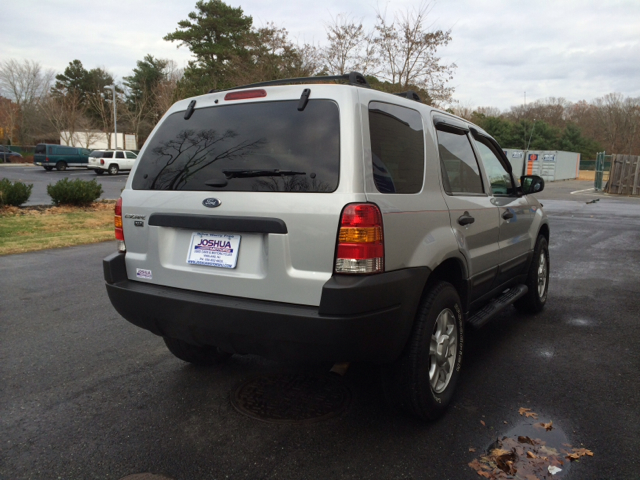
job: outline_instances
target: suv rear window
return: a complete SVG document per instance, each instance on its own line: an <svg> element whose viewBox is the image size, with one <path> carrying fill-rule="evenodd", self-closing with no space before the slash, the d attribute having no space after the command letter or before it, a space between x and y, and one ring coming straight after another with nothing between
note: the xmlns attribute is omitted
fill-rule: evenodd
<svg viewBox="0 0 640 480"><path fill-rule="evenodd" d="M312 192L332 192L337 188L339 177L339 113L337 104L329 100L310 100L303 112L297 110L298 100L218 106L196 109L188 120L184 120L184 112L177 112L166 118L147 146L141 158L132 183L133 190L149 190Z"/></svg>
<svg viewBox="0 0 640 480"><path fill-rule="evenodd" d="M34 154L46 154L46 145L42 144L38 144L35 148Z"/></svg>
<svg viewBox="0 0 640 480"><path fill-rule="evenodd" d="M101 151L93 151L89 156L93 158L113 158L113 151L107 151L109 152Z"/></svg>

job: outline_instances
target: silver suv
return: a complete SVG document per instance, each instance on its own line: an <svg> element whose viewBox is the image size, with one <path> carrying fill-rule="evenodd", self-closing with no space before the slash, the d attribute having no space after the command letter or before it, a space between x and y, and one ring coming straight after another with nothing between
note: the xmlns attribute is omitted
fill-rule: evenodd
<svg viewBox="0 0 640 480"><path fill-rule="evenodd" d="M361 74L270 82L211 93L176 103L159 122L140 154L116 208L116 236L120 251L104 259L106 286L112 304L125 319L164 338L169 350L181 360L201 365L217 364L233 354L255 354L267 357L338 362L369 361L383 364L384 383L393 402L409 412L427 420L440 416L451 399L462 364L465 324L479 327L510 304L521 310L538 313L546 303L549 273L549 225L539 202L529 194L543 190L543 178L529 174L518 180L498 143L479 127L450 114L422 104L413 92L394 95L370 89ZM347 85L326 83L343 79Z"/></svg>

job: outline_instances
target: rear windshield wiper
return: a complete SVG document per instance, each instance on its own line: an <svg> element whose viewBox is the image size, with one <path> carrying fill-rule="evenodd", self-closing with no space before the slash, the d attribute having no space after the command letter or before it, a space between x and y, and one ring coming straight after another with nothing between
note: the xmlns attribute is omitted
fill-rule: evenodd
<svg viewBox="0 0 640 480"><path fill-rule="evenodd" d="M263 170L256 169L252 170L222 170L227 179L238 178L262 177L265 176L285 176L302 175L306 175L306 172L301 172L289 170L271 169L273 170Z"/></svg>

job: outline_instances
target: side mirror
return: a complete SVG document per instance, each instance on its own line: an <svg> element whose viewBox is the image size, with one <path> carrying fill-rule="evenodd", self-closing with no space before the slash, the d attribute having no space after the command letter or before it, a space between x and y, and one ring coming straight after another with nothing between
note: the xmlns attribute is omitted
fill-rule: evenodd
<svg viewBox="0 0 640 480"><path fill-rule="evenodd" d="M541 192L544 188L544 180L542 177L535 175L525 175L520 178L522 193L526 195L533 194Z"/></svg>

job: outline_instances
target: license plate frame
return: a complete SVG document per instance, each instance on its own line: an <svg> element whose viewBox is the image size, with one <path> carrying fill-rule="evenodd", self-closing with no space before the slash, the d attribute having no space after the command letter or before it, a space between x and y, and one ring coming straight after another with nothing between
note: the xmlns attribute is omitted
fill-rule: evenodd
<svg viewBox="0 0 640 480"><path fill-rule="evenodd" d="M241 236L237 235L199 232L193 232L191 236L186 262L191 265L199 265L220 268L235 269L237 265Z"/></svg>

